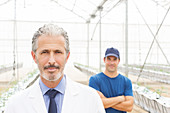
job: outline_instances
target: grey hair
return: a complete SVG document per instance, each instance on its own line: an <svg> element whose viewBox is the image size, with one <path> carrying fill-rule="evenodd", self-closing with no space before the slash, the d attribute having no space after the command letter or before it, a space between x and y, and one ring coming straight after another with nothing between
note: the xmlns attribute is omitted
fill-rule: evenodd
<svg viewBox="0 0 170 113"><path fill-rule="evenodd" d="M38 37L43 36L41 35L53 36L60 35L64 37L65 41L65 46L66 54L68 54L70 50L69 45L69 39L66 31L62 28L56 25L52 24L45 24L44 26L39 28L38 31L35 32L33 37L32 40L32 50L35 54L38 47Z"/></svg>

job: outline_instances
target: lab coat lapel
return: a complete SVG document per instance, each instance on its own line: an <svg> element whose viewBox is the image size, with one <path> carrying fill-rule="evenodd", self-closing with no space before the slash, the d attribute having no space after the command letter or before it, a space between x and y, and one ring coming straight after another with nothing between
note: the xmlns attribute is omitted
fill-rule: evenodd
<svg viewBox="0 0 170 113"><path fill-rule="evenodd" d="M75 84L72 80L67 77L66 78L66 87L65 94L62 107L62 112L60 113L73 113L75 109L74 110L75 106L75 105L77 101L76 100L76 96L78 95L79 91L77 89L78 86L76 85Z"/></svg>
<svg viewBox="0 0 170 113"><path fill-rule="evenodd" d="M47 113L46 107L45 104L41 90L39 84L39 78L34 85L32 87L31 91L29 95L29 99L31 103L29 103L33 105L32 106L36 112L37 113Z"/></svg>

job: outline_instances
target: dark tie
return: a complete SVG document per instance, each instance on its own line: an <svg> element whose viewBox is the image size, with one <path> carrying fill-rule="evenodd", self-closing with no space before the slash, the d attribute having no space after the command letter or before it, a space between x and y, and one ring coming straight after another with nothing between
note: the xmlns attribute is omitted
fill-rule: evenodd
<svg viewBox="0 0 170 113"><path fill-rule="evenodd" d="M49 108L48 113L57 113L57 108L55 100L55 97L58 92L59 91L54 90L56 89L51 89L49 90L48 90L46 94L49 96L50 100Z"/></svg>

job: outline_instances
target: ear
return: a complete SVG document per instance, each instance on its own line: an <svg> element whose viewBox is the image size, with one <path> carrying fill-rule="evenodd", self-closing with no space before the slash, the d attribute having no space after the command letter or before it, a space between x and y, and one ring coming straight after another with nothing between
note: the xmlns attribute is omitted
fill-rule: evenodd
<svg viewBox="0 0 170 113"><path fill-rule="evenodd" d="M70 55L70 51L67 56L66 61L67 62Z"/></svg>
<svg viewBox="0 0 170 113"><path fill-rule="evenodd" d="M105 63L106 58L104 56L103 60Z"/></svg>
<svg viewBox="0 0 170 113"><path fill-rule="evenodd" d="M118 65L120 63L120 59L118 59Z"/></svg>
<svg viewBox="0 0 170 113"><path fill-rule="evenodd" d="M36 56L34 52L32 50L31 53L33 59L36 64L37 64Z"/></svg>

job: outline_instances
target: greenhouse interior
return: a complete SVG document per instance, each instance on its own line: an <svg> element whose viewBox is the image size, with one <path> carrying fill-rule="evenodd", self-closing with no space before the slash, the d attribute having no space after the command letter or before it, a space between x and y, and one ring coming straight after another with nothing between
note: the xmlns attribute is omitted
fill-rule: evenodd
<svg viewBox="0 0 170 113"><path fill-rule="evenodd" d="M35 63L31 54L32 48L32 39L35 32L41 27L46 24L55 24L63 28L67 32L70 43L70 55L64 69L64 74L75 81L88 86L90 77L105 70L105 64L104 62L105 52L107 48L113 47L118 49L120 53L120 62L118 66L118 72L130 79L132 84L134 103L132 111L127 113L170 113L170 20L170 0L0 0L0 79L0 113L5 113L5 109L8 101L11 97L31 86L34 82L38 80L40 73L36 63Z"/></svg>

